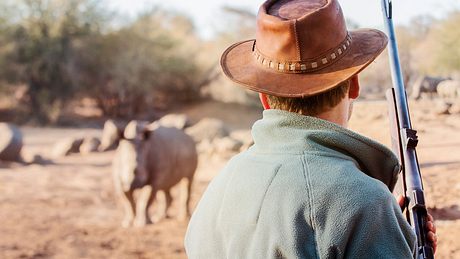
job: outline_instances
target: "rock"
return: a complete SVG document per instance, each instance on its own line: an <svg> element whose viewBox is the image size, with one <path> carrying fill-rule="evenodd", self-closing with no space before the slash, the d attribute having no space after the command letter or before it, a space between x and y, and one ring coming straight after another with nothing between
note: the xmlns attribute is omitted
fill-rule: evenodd
<svg viewBox="0 0 460 259"><path fill-rule="evenodd" d="M192 127L186 129L186 133L188 134L198 143L206 139L213 141L216 138L222 138L228 136L229 132L227 128L221 120L210 118L204 118Z"/></svg>
<svg viewBox="0 0 460 259"><path fill-rule="evenodd" d="M230 135L231 138L241 141L244 144L250 144L254 143L252 135L251 130L235 130L237 131L233 131Z"/></svg>
<svg viewBox="0 0 460 259"><path fill-rule="evenodd" d="M189 118L184 114L169 114L159 119L161 120L158 120L159 125L166 127L174 127L180 129L185 129L185 128L190 126L191 124Z"/></svg>
<svg viewBox="0 0 460 259"><path fill-rule="evenodd" d="M90 138L85 138L79 149L80 153L83 154L87 154L98 151L98 147L100 146L101 142L98 138L94 137L88 137Z"/></svg>
<svg viewBox="0 0 460 259"><path fill-rule="evenodd" d="M241 152L245 151L251 147L254 143L253 142L251 143L247 143L242 145L239 151Z"/></svg>
<svg viewBox="0 0 460 259"><path fill-rule="evenodd" d="M449 109L449 113L452 114L460 114L460 103L456 102L458 103L454 103Z"/></svg>
<svg viewBox="0 0 460 259"><path fill-rule="evenodd" d="M452 104L442 101L441 102L437 102L434 108L434 113L437 115L446 115L450 114L449 111L450 107L451 109Z"/></svg>
<svg viewBox="0 0 460 259"><path fill-rule="evenodd" d="M239 151L241 152L246 150L251 146L255 143L254 142L251 131L249 130L237 130L239 131L235 131L230 134L230 137L239 141L242 142L242 145Z"/></svg>
<svg viewBox="0 0 460 259"><path fill-rule="evenodd" d="M204 140L197 144L197 150L199 154L209 155L213 153L214 151L214 147L212 142L208 139L204 139Z"/></svg>
<svg viewBox="0 0 460 259"><path fill-rule="evenodd" d="M51 162L49 160L45 159L40 155L39 154L35 154L33 157L32 161L30 162L33 164L37 164L41 165L48 164Z"/></svg>
<svg viewBox="0 0 460 259"><path fill-rule="evenodd" d="M213 143L216 152L221 153L232 153L239 152L241 147L244 145L241 141L234 139L230 137L225 137L221 139L215 139Z"/></svg>
<svg viewBox="0 0 460 259"><path fill-rule="evenodd" d="M103 152L116 149L117 146L121 135L126 125L118 124L112 120L107 120L104 125L100 146L98 148L99 151Z"/></svg>
<svg viewBox="0 0 460 259"><path fill-rule="evenodd" d="M458 93L460 92L460 81L451 80L447 80L440 83L439 83L437 91L439 96L444 98L453 99L457 97L458 97Z"/></svg>
<svg viewBox="0 0 460 259"><path fill-rule="evenodd" d="M28 165L36 164L40 165L44 165L49 164L52 162L42 157L41 155L37 154L22 154L22 162Z"/></svg>
<svg viewBox="0 0 460 259"><path fill-rule="evenodd" d="M52 156L53 158L57 158L70 155L72 153L78 153L82 144L84 140L83 138L73 138L69 137L69 138L64 139L57 142L54 146L52 150Z"/></svg>
<svg viewBox="0 0 460 259"><path fill-rule="evenodd" d="M23 139L21 131L15 126L10 124L4 123L0 123L0 160L7 161L18 161L21 159L20 155L23 144Z"/></svg>

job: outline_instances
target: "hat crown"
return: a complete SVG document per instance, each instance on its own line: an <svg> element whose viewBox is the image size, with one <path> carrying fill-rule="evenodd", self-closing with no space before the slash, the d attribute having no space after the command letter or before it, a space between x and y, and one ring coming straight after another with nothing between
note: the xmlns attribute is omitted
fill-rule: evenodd
<svg viewBox="0 0 460 259"><path fill-rule="evenodd" d="M384 49L387 43L387 37L383 32L373 29L360 29L351 31L347 30L344 17L338 0L269 0L262 5L258 13L256 39L238 42L227 48L222 55L221 64L223 71L228 78L248 89L276 96L287 97L302 97L315 95L332 89L365 69Z"/></svg>
<svg viewBox="0 0 460 259"><path fill-rule="evenodd" d="M311 61L314 69L316 63L319 66L333 63L346 49L348 43L348 32L342 10L337 0L299 0L289 1L283 0L281 1L267 1L260 7L257 19L256 44L257 51L266 59L270 59L270 62L296 62Z"/></svg>

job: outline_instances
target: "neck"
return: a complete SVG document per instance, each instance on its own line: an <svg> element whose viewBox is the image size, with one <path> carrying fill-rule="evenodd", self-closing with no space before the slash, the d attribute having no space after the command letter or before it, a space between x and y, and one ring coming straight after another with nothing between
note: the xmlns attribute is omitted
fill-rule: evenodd
<svg viewBox="0 0 460 259"><path fill-rule="evenodd" d="M315 117L332 122L346 128L348 127L348 122L349 118L351 115L351 110L350 105L351 107L350 99L346 98L344 98L339 104L327 111L320 114L316 116Z"/></svg>

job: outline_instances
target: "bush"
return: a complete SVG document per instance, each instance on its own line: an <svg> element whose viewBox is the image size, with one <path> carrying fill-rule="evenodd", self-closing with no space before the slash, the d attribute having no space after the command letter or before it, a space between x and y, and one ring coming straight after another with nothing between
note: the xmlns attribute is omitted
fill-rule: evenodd
<svg viewBox="0 0 460 259"><path fill-rule="evenodd" d="M112 26L109 19L110 13L102 9L96 0L74 0L70 1L54 0L22 1L15 11L25 10L26 16L21 19L0 19L0 41L6 42L0 50L0 70L7 71L1 77L11 83L28 85L28 111L42 122L47 122L58 117L63 105L73 98L90 97L95 98L105 115L131 117L150 106L164 107L173 102L182 102L199 98L201 86L206 83L208 67L199 65L196 57L202 44L196 35L191 20L182 15L157 9L145 13L132 22L116 27Z"/></svg>

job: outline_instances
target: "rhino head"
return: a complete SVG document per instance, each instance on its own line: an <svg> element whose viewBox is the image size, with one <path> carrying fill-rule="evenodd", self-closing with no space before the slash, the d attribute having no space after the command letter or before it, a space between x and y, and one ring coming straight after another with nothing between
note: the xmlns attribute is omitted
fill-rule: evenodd
<svg viewBox="0 0 460 259"><path fill-rule="evenodd" d="M127 192L136 189L144 187L149 182L149 174L147 166L147 146L151 131L148 127L146 122L132 121L126 126L125 130L121 136L119 147L120 151L120 160L119 176L123 191Z"/></svg>

